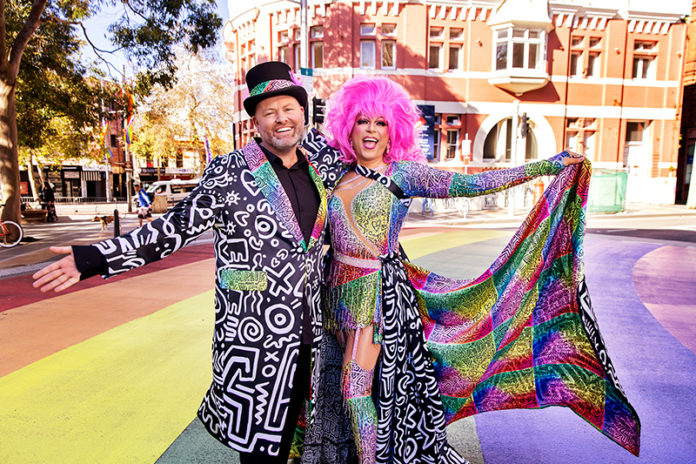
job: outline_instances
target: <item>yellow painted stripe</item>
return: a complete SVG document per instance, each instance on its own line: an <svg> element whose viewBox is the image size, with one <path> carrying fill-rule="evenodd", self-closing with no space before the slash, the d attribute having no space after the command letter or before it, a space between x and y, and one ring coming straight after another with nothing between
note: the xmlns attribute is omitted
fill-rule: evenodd
<svg viewBox="0 0 696 464"><path fill-rule="evenodd" d="M437 252L486 240L497 238L503 236L510 236L511 232L496 230L474 230L464 229L451 232L441 233L404 239L402 242L409 259L414 259Z"/></svg>
<svg viewBox="0 0 696 464"><path fill-rule="evenodd" d="M30 463L115 463L120 464L153 463L188 425L193 418L211 378L210 350L213 321L213 290L170 306L150 315L127 323L47 357L0 379L0 462L17 464ZM36 332L27 336L50 336L37 327Z"/></svg>

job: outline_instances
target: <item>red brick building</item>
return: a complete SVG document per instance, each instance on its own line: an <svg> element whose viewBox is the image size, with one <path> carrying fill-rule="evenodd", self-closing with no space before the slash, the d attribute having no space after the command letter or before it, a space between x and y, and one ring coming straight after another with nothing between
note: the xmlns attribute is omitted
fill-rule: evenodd
<svg viewBox="0 0 696 464"><path fill-rule="evenodd" d="M658 3L641 0L607 0L601 3L589 0L567 1L529 0L336 1L308 0L308 59L314 96L326 99L349 78L359 73L387 75L404 86L418 104L434 114L432 163L452 169L467 167L470 171L515 165L554 154L567 147L586 153L596 167L628 171L628 202L675 203L686 28L684 17L692 12L690 0L665 0ZM254 132L241 104L246 94L243 76L248 68L261 61L278 59L299 71L301 31L299 1L260 1L254 7L229 1L230 19L224 27L225 54L238 75L238 93L234 103L238 123L237 146L243 145Z"/></svg>

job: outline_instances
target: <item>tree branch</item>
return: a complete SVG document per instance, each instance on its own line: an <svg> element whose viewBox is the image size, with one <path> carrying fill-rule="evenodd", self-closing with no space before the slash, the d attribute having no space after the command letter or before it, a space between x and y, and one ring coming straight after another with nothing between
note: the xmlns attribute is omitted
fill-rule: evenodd
<svg viewBox="0 0 696 464"><path fill-rule="evenodd" d="M114 71L121 78L123 77L123 73L119 70L108 60L101 54L103 53L112 54L124 48L123 47L119 47L112 50L106 50L98 47L92 42L82 21L71 21L60 18L54 15L50 15L45 20L45 22L52 21L64 24L79 26L87 43L91 47L95 54L106 66Z"/></svg>
<svg viewBox="0 0 696 464"><path fill-rule="evenodd" d="M26 48L29 41L40 24L40 18L48 0L34 0L32 4L31 10L29 15L15 39L10 53L9 64L9 78L15 80L18 72L21 59L23 53Z"/></svg>
<svg viewBox="0 0 696 464"><path fill-rule="evenodd" d="M134 8L128 0L122 0L122 3L129 9L138 16L140 17L147 22L149 21L149 18L148 18L142 13Z"/></svg>
<svg viewBox="0 0 696 464"><path fill-rule="evenodd" d="M86 28L82 22L77 23L83 31L84 38L93 50L96 56L109 68L114 70L117 74L123 78L123 73L119 70L108 60L102 56L102 53L112 54L122 49L122 46L110 51L102 49L98 47L92 42L87 33Z"/></svg>

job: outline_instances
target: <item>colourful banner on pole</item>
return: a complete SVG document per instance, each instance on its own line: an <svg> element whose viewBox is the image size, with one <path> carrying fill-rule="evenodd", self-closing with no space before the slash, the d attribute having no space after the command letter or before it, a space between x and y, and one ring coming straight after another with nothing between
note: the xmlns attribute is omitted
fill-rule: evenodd
<svg viewBox="0 0 696 464"><path fill-rule="evenodd" d="M126 128L125 133L126 144L130 145L132 143L133 131L132 126L134 118L134 114L133 113L128 120Z"/></svg>

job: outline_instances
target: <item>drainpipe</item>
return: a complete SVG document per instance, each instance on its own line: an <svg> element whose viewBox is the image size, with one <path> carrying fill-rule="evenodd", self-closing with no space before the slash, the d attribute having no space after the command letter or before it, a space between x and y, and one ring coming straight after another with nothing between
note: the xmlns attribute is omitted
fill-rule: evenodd
<svg viewBox="0 0 696 464"><path fill-rule="evenodd" d="M512 127L513 141L511 144L511 161L513 166L517 166L519 165L517 153L518 155L519 129L518 125L519 121L519 99L515 99L513 103ZM508 216L513 217L515 213L515 203L516 197L514 187L506 190L508 193Z"/></svg>
<svg viewBox="0 0 696 464"><path fill-rule="evenodd" d="M562 136L562 151L570 147L566 146L567 126L568 100L569 89L570 67L571 60L570 59L571 55L572 35L574 28L575 18L574 14L570 25L568 35L568 41L566 49L566 61L567 65L566 74L565 90L564 101L564 116Z"/></svg>
<svg viewBox="0 0 696 464"><path fill-rule="evenodd" d="M628 22L625 23L625 34L623 52L624 55L623 60L622 79L621 83L620 104L620 111L618 121L617 146L617 165L621 159L621 164L623 164L623 150L626 149L622 147L622 139L621 137L623 121L623 102L625 85L626 71L627 41L628 43Z"/></svg>

